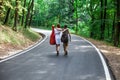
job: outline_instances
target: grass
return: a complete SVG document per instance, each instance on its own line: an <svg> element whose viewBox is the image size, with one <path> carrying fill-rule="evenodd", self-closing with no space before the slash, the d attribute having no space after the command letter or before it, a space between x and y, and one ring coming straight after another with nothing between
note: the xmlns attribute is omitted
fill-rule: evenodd
<svg viewBox="0 0 120 80"><path fill-rule="evenodd" d="M31 30L32 29L27 29L25 30L21 29L17 32L13 31L10 27L2 26L1 24L0 29L0 44L5 43L9 43L15 45L25 45L25 44L34 42L38 40L38 38L39 40L41 36L37 33Z"/></svg>
<svg viewBox="0 0 120 80"><path fill-rule="evenodd" d="M25 29L27 30L23 30L22 33L24 36L25 36L29 39L33 41L35 41L39 39L40 35L39 34L35 32L30 29Z"/></svg>

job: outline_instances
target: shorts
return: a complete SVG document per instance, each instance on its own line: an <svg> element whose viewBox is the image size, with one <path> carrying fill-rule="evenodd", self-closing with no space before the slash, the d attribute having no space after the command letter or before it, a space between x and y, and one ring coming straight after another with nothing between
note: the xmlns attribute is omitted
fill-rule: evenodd
<svg viewBox="0 0 120 80"><path fill-rule="evenodd" d="M61 43L61 39L60 38L56 38L56 44L60 44Z"/></svg>
<svg viewBox="0 0 120 80"><path fill-rule="evenodd" d="M64 43L63 42L63 46L68 46L68 42Z"/></svg>

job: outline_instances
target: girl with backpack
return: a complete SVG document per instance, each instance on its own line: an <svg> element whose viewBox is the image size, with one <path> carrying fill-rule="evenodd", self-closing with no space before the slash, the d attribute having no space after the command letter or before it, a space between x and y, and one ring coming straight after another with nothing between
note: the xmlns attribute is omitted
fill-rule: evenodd
<svg viewBox="0 0 120 80"><path fill-rule="evenodd" d="M68 46L69 38L71 42L71 36L69 31L66 24L65 26L64 24L63 34L62 32L61 42L63 42L64 54L65 56L68 55L68 50L67 52Z"/></svg>

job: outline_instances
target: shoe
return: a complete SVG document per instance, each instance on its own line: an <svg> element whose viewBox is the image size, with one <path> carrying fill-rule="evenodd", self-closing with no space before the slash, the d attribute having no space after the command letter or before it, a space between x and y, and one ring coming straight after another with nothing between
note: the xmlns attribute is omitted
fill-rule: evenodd
<svg viewBox="0 0 120 80"><path fill-rule="evenodd" d="M65 56L69 55L68 54L67 50L64 55Z"/></svg>
<svg viewBox="0 0 120 80"><path fill-rule="evenodd" d="M56 56L59 56L59 52L58 50Z"/></svg>

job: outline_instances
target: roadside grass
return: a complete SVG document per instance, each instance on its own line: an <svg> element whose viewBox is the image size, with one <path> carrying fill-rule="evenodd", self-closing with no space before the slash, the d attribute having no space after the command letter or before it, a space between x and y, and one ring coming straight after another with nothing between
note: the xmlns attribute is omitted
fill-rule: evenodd
<svg viewBox="0 0 120 80"><path fill-rule="evenodd" d="M23 35L29 39L34 42L35 41L37 41L40 37L40 35L39 34L35 32L30 29L25 29L27 30L23 30L22 33Z"/></svg>
<svg viewBox="0 0 120 80"><path fill-rule="evenodd" d="M42 37L37 33L33 31L30 29L25 29L27 30L22 29L18 29L20 30L16 32L11 29L10 27L4 26L1 25L0 28L0 44L6 44L4 43L8 44L7 43L14 45L25 45L27 43L31 43L35 41L36 41Z"/></svg>

